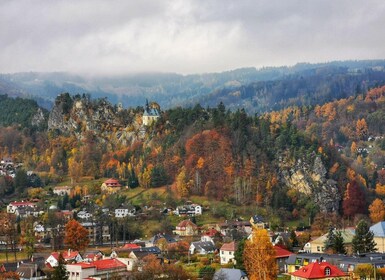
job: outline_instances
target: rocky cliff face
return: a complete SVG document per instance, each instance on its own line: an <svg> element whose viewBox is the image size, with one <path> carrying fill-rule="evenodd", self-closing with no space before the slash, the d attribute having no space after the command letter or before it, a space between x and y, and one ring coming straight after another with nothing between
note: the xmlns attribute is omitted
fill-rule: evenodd
<svg viewBox="0 0 385 280"><path fill-rule="evenodd" d="M45 117L42 109L40 108L39 107L36 113L32 118L31 122L32 126L38 126L38 127L42 125L43 125L46 120L46 117Z"/></svg>
<svg viewBox="0 0 385 280"><path fill-rule="evenodd" d="M341 198L338 189L337 184L334 180L327 178L327 171L320 157L315 155L314 158L310 163L300 159L295 162L289 161L291 160L281 158L279 163L280 173L280 179L285 185L302 193L308 196L319 206L321 211L328 212L337 211L339 208L339 202Z"/></svg>
<svg viewBox="0 0 385 280"><path fill-rule="evenodd" d="M75 134L77 138L81 139L84 132L91 131L102 141L116 141L125 144L131 143L138 138L138 132L140 125L136 120L135 115L132 111L125 110L121 108L112 106L109 102L104 99L92 100L86 96L79 96L71 97L67 94L62 94L57 97L55 104L49 115L48 126L48 130L58 130L65 134Z"/></svg>

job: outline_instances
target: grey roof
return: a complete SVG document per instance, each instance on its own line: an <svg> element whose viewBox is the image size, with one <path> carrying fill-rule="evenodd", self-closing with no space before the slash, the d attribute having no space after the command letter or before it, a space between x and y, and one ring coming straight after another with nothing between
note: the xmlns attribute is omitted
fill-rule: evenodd
<svg viewBox="0 0 385 280"><path fill-rule="evenodd" d="M248 275L243 271L239 269L221 268L214 274L213 280L218 279L226 279L237 280L242 278L240 277L244 277Z"/></svg>
<svg viewBox="0 0 385 280"><path fill-rule="evenodd" d="M31 263L27 264L23 264L25 263L21 264L20 265L16 271L21 277L22 278L33 278L31 277L37 276L37 272L38 268L37 265Z"/></svg>
<svg viewBox="0 0 385 280"><path fill-rule="evenodd" d="M379 237L385 237L385 221L381 221L371 226L370 229L374 234L374 236Z"/></svg>
<svg viewBox="0 0 385 280"><path fill-rule="evenodd" d="M153 247L147 247L135 248L130 251L132 251L136 253L137 252L148 252L154 254L161 254L161 250L156 246L151 246Z"/></svg>
<svg viewBox="0 0 385 280"><path fill-rule="evenodd" d="M173 243L177 242L175 238L171 236L172 235L157 233L159 234L154 235L149 241L150 243L155 244L156 244L156 242L160 239L164 238L167 242L168 243Z"/></svg>
<svg viewBox="0 0 385 280"><path fill-rule="evenodd" d="M215 246L212 242L208 241L199 241L195 242L192 242L191 245L194 245L195 249L201 251L199 250L203 250L207 252L214 251L216 250Z"/></svg>

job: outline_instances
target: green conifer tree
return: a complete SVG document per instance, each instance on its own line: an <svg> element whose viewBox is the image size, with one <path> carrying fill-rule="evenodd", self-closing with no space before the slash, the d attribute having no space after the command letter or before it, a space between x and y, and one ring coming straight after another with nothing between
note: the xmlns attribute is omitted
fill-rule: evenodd
<svg viewBox="0 0 385 280"><path fill-rule="evenodd" d="M337 231L335 234L334 241L333 249L334 253L342 254L346 254L346 251L343 237L341 231Z"/></svg>
<svg viewBox="0 0 385 280"><path fill-rule="evenodd" d="M363 220L361 220L358 224L356 228L356 234L353 239L352 242L353 248L353 252L357 254L367 253L376 251L376 247L375 249L376 244L374 241L374 236L373 232L370 231L369 228L368 224Z"/></svg>
<svg viewBox="0 0 385 280"><path fill-rule="evenodd" d="M60 252L58 259L58 266L56 266L50 278L52 280L68 280L69 278L68 273L65 266L65 262L63 257L61 253Z"/></svg>

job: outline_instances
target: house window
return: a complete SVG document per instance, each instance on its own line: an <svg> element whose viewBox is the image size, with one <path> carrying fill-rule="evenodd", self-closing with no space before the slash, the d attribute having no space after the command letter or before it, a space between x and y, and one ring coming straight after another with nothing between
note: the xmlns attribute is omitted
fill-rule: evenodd
<svg viewBox="0 0 385 280"><path fill-rule="evenodd" d="M232 255L232 252L230 250L229 255Z"/></svg>
<svg viewBox="0 0 385 280"><path fill-rule="evenodd" d="M322 251L320 250L320 246L317 246L317 252L318 252Z"/></svg>
<svg viewBox="0 0 385 280"><path fill-rule="evenodd" d="M330 276L331 274L331 269L328 267L326 267L325 270L325 276Z"/></svg>

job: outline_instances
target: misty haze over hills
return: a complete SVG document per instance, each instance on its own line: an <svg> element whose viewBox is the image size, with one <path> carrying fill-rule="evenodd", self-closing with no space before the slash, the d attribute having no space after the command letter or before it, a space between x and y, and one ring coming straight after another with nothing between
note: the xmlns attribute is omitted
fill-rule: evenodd
<svg viewBox="0 0 385 280"><path fill-rule="evenodd" d="M243 68L225 72L188 75L182 75L174 73L144 73L115 76L90 76L59 72L45 73L29 72L0 75L0 94L7 94L12 97L20 96L35 99L40 106L50 109L54 100L58 94L65 92L72 94L90 93L92 98L105 98L114 104L122 103L124 107L134 107L143 105L146 98L158 102L163 109L179 106L186 107L199 103L204 107L213 107L222 102L228 108L233 110L243 108L250 113L262 112L280 109L290 105L312 105L325 102L359 93L371 87L385 84L385 60L367 60L363 61L338 61L318 64L300 63L290 67Z"/></svg>

